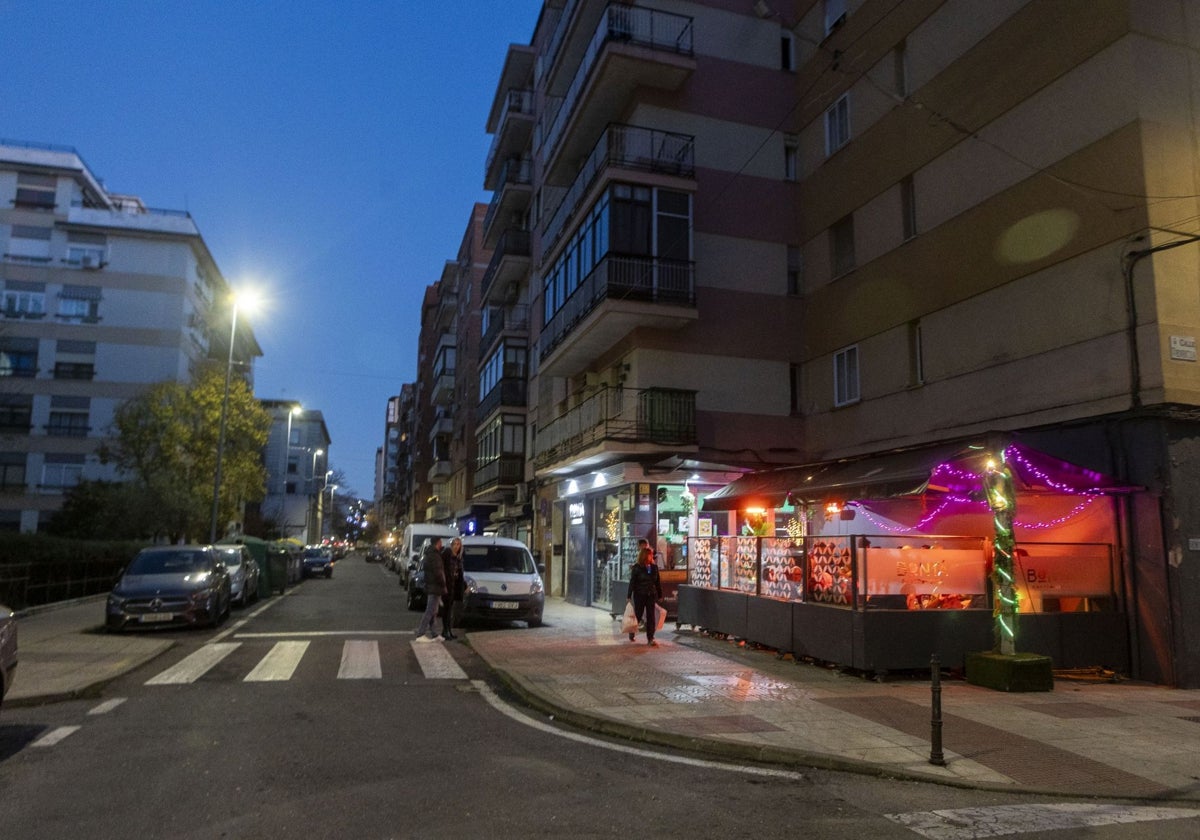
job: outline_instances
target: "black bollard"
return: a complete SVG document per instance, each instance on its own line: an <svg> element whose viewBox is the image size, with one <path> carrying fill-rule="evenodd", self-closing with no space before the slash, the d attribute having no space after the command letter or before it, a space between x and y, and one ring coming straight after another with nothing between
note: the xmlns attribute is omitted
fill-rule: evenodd
<svg viewBox="0 0 1200 840"><path fill-rule="evenodd" d="M929 763L939 766L946 766L942 748L942 725L940 670L940 660L936 654L931 657L931 688L932 698L931 721L931 749Z"/></svg>

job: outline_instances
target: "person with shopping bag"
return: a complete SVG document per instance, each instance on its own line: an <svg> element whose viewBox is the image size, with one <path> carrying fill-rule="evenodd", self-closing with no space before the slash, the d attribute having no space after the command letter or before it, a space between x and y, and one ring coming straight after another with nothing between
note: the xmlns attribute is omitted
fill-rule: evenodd
<svg viewBox="0 0 1200 840"><path fill-rule="evenodd" d="M627 601L631 601L636 619L644 624L648 646L657 646L654 636L658 625L656 611L657 604L662 597L662 590L658 568L654 561L654 555L646 539L641 539L639 543L639 550L637 560L631 571L627 597ZM636 636L636 628L629 633L630 642L634 641Z"/></svg>

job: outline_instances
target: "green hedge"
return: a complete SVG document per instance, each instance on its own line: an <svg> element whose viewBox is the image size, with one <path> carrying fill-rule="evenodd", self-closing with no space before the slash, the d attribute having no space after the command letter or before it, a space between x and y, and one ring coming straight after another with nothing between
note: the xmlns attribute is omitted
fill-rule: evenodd
<svg viewBox="0 0 1200 840"><path fill-rule="evenodd" d="M15 610L108 592L123 568L146 543L141 541L86 541L32 534L0 533L0 604Z"/></svg>

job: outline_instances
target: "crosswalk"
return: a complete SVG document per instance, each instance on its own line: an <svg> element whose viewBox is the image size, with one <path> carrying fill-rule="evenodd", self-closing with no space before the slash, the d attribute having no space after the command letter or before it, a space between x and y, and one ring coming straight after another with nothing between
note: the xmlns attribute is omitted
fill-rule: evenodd
<svg viewBox="0 0 1200 840"><path fill-rule="evenodd" d="M186 685L199 681L219 669L227 680L231 672L237 672L241 681L249 683L285 682L294 679L303 660L314 650L314 639L286 638L264 643L259 636L251 642L227 641L209 642L145 681L146 686ZM397 655L408 651L387 650L387 655L381 655L381 644L411 648L425 679L466 680L467 675L445 644L415 643L411 640L390 640L346 638L341 640L318 639L317 645L341 644L340 658L334 678L338 680L379 680L385 677L384 661L396 661ZM237 659L242 667L227 668L222 664Z"/></svg>

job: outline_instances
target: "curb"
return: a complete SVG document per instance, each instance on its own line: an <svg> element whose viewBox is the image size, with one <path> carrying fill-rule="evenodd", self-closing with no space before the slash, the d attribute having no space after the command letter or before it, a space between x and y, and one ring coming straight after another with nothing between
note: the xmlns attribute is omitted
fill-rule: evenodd
<svg viewBox="0 0 1200 840"><path fill-rule="evenodd" d="M109 675L80 687L65 691L17 697L11 695L4 700L4 708L26 708L52 704L72 700L94 698L110 683L146 664L175 647L178 642L165 640L156 644L155 648L128 659L127 663ZM18 674L21 669L18 662Z"/></svg>
<svg viewBox="0 0 1200 840"><path fill-rule="evenodd" d="M31 616L94 602L99 602L107 599L109 593L105 592L64 601L53 602L48 604L31 606L14 612L14 616L18 619Z"/></svg>

